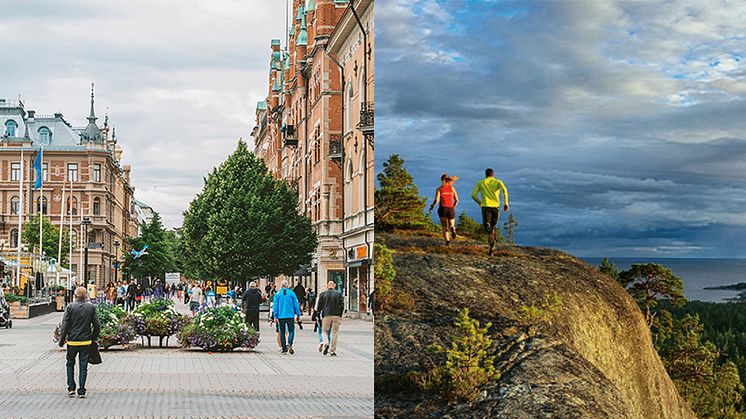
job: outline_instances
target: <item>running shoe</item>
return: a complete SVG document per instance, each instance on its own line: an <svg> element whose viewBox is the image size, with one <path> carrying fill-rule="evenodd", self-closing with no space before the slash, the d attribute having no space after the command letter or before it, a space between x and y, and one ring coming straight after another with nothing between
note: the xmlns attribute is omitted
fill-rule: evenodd
<svg viewBox="0 0 746 419"><path fill-rule="evenodd" d="M84 394L78 394L77 398L81 399L86 398L86 395Z"/></svg>
<svg viewBox="0 0 746 419"><path fill-rule="evenodd" d="M323 351L323 355L327 355L328 353L329 348L329 344L325 344L324 347Z"/></svg>
<svg viewBox="0 0 746 419"><path fill-rule="evenodd" d="M71 397L75 397L76 393L74 390L72 391L68 391L68 397L73 398Z"/></svg>
<svg viewBox="0 0 746 419"><path fill-rule="evenodd" d="M318 351L321 352L322 352L324 345L322 341L321 343L319 343Z"/></svg>
<svg viewBox="0 0 746 419"><path fill-rule="evenodd" d="M451 232L453 240L454 239L458 236L457 235L455 227L451 227Z"/></svg>
<svg viewBox="0 0 746 419"><path fill-rule="evenodd" d="M294 350L292 345L291 344L288 348L288 350L291 355L294 354Z"/></svg>

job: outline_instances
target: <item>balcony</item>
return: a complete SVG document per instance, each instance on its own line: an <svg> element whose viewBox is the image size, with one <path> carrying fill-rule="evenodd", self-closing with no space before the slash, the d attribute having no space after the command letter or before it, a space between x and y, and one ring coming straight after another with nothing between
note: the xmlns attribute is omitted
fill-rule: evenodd
<svg viewBox="0 0 746 419"><path fill-rule="evenodd" d="M332 161L341 162L343 149L342 148L342 141L340 135L331 135L329 145L329 155Z"/></svg>
<svg viewBox="0 0 746 419"><path fill-rule="evenodd" d="M283 125L280 130L282 134L283 142L283 146L288 147L297 147L298 143L297 134L294 125Z"/></svg>
<svg viewBox="0 0 746 419"><path fill-rule="evenodd" d="M358 131L359 129L364 136L372 136L374 131L374 102L367 102L362 104L361 105L360 116L360 120L357 125Z"/></svg>

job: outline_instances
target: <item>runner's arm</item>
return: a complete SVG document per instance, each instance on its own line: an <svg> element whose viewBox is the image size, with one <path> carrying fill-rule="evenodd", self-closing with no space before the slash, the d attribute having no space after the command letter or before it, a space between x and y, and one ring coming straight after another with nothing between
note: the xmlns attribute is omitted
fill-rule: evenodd
<svg viewBox="0 0 746 419"><path fill-rule="evenodd" d="M430 207L430 212L434 208L436 204L440 199L440 188L439 186L436 190L435 196L432 203Z"/></svg>
<svg viewBox="0 0 746 419"><path fill-rule="evenodd" d="M501 180L499 186L502 191L504 198L504 211L508 211L509 207L509 204L508 191L505 185Z"/></svg>
<svg viewBox="0 0 746 419"><path fill-rule="evenodd" d="M479 184L478 182L475 186L471 195L472 199L480 206L481 206L481 202L479 198L478 199L479 189Z"/></svg>
<svg viewBox="0 0 746 419"><path fill-rule="evenodd" d="M454 207L458 205L459 199L456 189L452 187L452 189L454 196Z"/></svg>

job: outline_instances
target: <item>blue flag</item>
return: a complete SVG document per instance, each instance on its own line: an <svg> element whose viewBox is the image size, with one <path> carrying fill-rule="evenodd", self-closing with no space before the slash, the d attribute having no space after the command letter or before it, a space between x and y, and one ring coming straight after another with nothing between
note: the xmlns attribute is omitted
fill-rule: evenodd
<svg viewBox="0 0 746 419"><path fill-rule="evenodd" d="M34 168L36 172L36 181L33 189L40 189L42 186L42 171L43 147L40 147L39 153L38 153L34 163Z"/></svg>

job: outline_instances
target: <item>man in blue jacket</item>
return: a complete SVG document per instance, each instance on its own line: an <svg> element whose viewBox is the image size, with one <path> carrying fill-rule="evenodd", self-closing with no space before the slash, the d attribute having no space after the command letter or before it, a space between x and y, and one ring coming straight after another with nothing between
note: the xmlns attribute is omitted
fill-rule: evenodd
<svg viewBox="0 0 746 419"><path fill-rule="evenodd" d="M294 292L288 288L289 284L287 280L283 280L281 284L281 289L274 295L273 304L273 316L280 329L280 337L283 354L294 354L293 346L294 334L294 322L296 317L300 320L300 307L298 299ZM286 341L286 328L288 331L288 336Z"/></svg>

